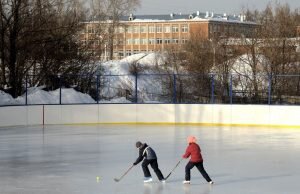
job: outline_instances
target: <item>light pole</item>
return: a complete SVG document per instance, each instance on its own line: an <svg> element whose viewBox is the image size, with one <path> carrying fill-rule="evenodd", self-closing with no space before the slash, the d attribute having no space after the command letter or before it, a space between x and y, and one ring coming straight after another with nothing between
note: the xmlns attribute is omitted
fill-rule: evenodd
<svg viewBox="0 0 300 194"><path fill-rule="evenodd" d="M214 39L209 39L210 43L211 42L213 50L213 65L215 68L216 63L215 65L215 58L216 52L215 43Z"/></svg>
<svg viewBox="0 0 300 194"><path fill-rule="evenodd" d="M105 54L104 59L106 62L107 60L107 44L105 42L104 49L104 56Z"/></svg>

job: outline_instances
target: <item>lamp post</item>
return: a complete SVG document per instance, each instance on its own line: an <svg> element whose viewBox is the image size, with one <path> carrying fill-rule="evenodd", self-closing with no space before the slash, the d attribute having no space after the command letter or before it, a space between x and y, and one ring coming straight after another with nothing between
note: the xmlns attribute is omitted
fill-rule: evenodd
<svg viewBox="0 0 300 194"><path fill-rule="evenodd" d="M104 56L105 54L104 59L106 62L107 60L107 44L105 42L104 47Z"/></svg>
<svg viewBox="0 0 300 194"><path fill-rule="evenodd" d="M215 49L216 45L214 39L210 39L208 40L212 43L213 53L213 66L215 67L216 64L215 63L216 47Z"/></svg>

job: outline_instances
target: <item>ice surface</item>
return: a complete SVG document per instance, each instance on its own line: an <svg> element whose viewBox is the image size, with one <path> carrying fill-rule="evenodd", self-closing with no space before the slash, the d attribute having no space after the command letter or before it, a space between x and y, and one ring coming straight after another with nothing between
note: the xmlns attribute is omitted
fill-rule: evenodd
<svg viewBox="0 0 300 194"><path fill-rule="evenodd" d="M39 126L0 128L0 194L7 194L97 194L298 194L300 190L299 182L300 178L300 129L221 127L180 126L156 126L114 125L86 125L82 126L64 125L44 126ZM185 138L189 135L195 135L202 149L205 169L215 182L212 186L207 183L196 168L192 169L191 185L181 185L184 178L184 167L188 160L184 160L172 174L165 185L160 183L150 167L154 182L150 184L144 184L142 170L140 164L136 166L118 183L114 182L113 178L119 178L132 164L137 156L138 152L134 145L137 140L148 143L157 153L159 166L165 177L180 159L186 148ZM97 183L96 176L101 177Z"/></svg>

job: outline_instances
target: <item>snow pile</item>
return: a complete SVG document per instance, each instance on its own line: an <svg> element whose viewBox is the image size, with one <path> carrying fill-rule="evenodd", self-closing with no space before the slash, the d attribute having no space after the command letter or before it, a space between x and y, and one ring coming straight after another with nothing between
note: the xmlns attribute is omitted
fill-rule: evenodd
<svg viewBox="0 0 300 194"><path fill-rule="evenodd" d="M59 104L59 99L60 91L59 89L52 91L48 92L41 89L44 87L38 87L36 88L28 88L27 97L27 103L30 104ZM78 103L96 103L96 101L92 99L89 95L76 91L72 88L62 88L61 92L62 96L61 97L61 101L63 104ZM8 94L7 94L2 91L0 91L0 105L19 105L26 104L26 94L24 94L14 99Z"/></svg>
<svg viewBox="0 0 300 194"><path fill-rule="evenodd" d="M104 70L104 75L106 75L102 81L105 85L101 88L101 92L100 96L104 96L108 98L119 98L118 94L123 93L124 95L128 94L131 98L135 98L135 87L136 77L134 72L130 72L131 67L135 65L140 67L137 86L139 102L146 102L154 100L151 95L154 93L162 93L162 84L160 80L161 77L147 74L157 74L157 69L161 65L165 63L163 55L156 53L147 54L143 53L139 53L141 54L132 55L123 59L119 61L109 61L101 65ZM123 103L122 99L118 99L122 101Z"/></svg>
<svg viewBox="0 0 300 194"><path fill-rule="evenodd" d="M49 92L42 90L45 87L41 86L40 87L32 88L28 88L27 93L27 103L30 104L58 104L59 102L59 98L55 99L55 97ZM26 102L26 94L23 94L23 95L17 98L16 99L16 104L25 104Z"/></svg>
<svg viewBox="0 0 300 194"><path fill-rule="evenodd" d="M101 64L104 70L104 75L112 75L110 76L105 76L103 81L104 85L101 89L99 103L132 103L135 99L135 75L130 73L130 66L137 64L142 67L143 71L138 73L144 74L149 73L155 73L155 69L143 68L151 66L164 64L164 59L162 55L156 53L148 54L142 53L127 57L119 61L109 61ZM27 104L59 104L60 90L48 91L43 90L45 86L39 86L41 87L28 88L27 93ZM72 88L61 88L61 104L84 103L98 103L90 96L77 91ZM161 83L153 81L153 77L147 76L141 76L138 81L138 89L139 97L147 100L148 98L147 94L142 94L146 91L159 91L161 87ZM0 90L0 105L19 105L26 104L26 93L20 96L15 99L10 95ZM129 100L124 97L126 94L132 101ZM120 97L120 92L125 95L121 96Z"/></svg>
<svg viewBox="0 0 300 194"><path fill-rule="evenodd" d="M7 105L14 104L14 100L12 96L0 90L0 105Z"/></svg>
<svg viewBox="0 0 300 194"><path fill-rule="evenodd" d="M63 88L61 92L61 100L63 104L70 103L96 103L96 101L91 98L88 94L86 94L76 91L72 88ZM50 93L56 100L59 99L60 93L59 89L52 91Z"/></svg>
<svg viewBox="0 0 300 194"><path fill-rule="evenodd" d="M232 90L241 91L253 91L255 88L255 81L257 85L257 89L263 91L267 91L269 84L269 79L267 75L259 72L269 72L269 65L270 63L266 57L262 55L256 55L255 62L256 60L256 76L253 71L254 64L254 60L251 55L244 54L230 61L226 61L229 67L229 73L232 77ZM212 69L212 73L219 75L223 75L222 68L214 67ZM223 77L219 76L215 76L215 80L222 81ZM230 83L231 76L227 76L227 82Z"/></svg>

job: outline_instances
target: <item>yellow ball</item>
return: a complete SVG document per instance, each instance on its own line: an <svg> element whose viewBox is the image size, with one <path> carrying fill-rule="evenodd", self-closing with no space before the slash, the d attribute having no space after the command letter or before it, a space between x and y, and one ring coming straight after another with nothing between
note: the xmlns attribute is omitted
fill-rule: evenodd
<svg viewBox="0 0 300 194"><path fill-rule="evenodd" d="M96 178L97 183L98 181L99 183L100 178L98 175Z"/></svg>

